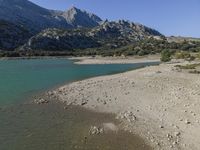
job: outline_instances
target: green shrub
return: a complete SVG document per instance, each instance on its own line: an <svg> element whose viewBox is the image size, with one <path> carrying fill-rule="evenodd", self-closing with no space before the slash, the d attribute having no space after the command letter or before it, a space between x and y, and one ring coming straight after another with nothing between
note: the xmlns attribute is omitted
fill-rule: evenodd
<svg viewBox="0 0 200 150"><path fill-rule="evenodd" d="M161 53L161 61L163 62L167 62L171 61L171 52L168 50L163 50Z"/></svg>

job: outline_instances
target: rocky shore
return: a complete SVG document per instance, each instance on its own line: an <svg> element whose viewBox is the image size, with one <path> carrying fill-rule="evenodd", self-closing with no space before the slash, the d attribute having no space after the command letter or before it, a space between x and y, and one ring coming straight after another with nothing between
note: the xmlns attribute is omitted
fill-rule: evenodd
<svg viewBox="0 0 200 150"><path fill-rule="evenodd" d="M198 150L200 146L200 101L199 103L200 95L200 78L199 74L192 74L181 70L174 66L178 64L162 64L158 66L152 66L124 73L114 75L98 77L72 83L61 87L53 91L50 91L46 94L50 97L55 98L63 102L65 110L70 105L79 105L83 107L94 111L101 112L111 113L115 114L117 119L121 120L120 128L142 137L155 149L169 150L174 149L189 150ZM92 131L97 132L96 128L93 127Z"/></svg>

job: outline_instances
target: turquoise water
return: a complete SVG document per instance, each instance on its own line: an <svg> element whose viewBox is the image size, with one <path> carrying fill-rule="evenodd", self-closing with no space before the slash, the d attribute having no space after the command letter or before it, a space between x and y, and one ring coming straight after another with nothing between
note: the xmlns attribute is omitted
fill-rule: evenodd
<svg viewBox="0 0 200 150"><path fill-rule="evenodd" d="M25 60L21 59L17 60L1 60L0 63L0 105L10 104L17 103L25 99L34 93L54 87L54 86L62 84L73 81L96 76L109 74L126 71L128 70L137 68L148 65L157 64L155 63L149 63L127 64L120 64L98 65L75 65L72 60L64 59L56 59L51 58L47 59L35 59Z"/></svg>

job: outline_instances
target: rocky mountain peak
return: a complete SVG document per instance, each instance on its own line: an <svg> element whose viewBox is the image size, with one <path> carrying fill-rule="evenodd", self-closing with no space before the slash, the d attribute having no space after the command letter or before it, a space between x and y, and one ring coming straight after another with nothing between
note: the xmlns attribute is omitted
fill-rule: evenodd
<svg viewBox="0 0 200 150"><path fill-rule="evenodd" d="M80 9L74 6L73 6L66 11L76 11L74 12L82 11Z"/></svg>
<svg viewBox="0 0 200 150"><path fill-rule="evenodd" d="M68 10L62 13L62 15L70 25L77 27L93 27L98 26L101 21L102 21L101 18L91 13L88 13L87 11L79 9L73 6L74 7L72 7Z"/></svg>

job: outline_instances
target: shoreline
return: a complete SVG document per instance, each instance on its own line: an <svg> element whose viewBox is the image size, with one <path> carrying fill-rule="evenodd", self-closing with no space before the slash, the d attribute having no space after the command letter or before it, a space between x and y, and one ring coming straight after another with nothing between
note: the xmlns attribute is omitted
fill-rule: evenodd
<svg viewBox="0 0 200 150"><path fill-rule="evenodd" d="M149 63L160 62L160 56L158 53L157 55L153 55L139 56L133 56L125 57L121 56L115 57L110 57L94 56L96 57L88 56L75 57L73 56L41 56L23 57L4 57L0 58L0 61L7 60L19 60L42 59L67 59L73 61L74 64L78 65L82 65L107 64L128 64L145 63Z"/></svg>
<svg viewBox="0 0 200 150"><path fill-rule="evenodd" d="M68 56L32 56L30 57L0 57L0 60L22 60L37 59L50 59L48 58L55 59L67 59L72 57Z"/></svg>
<svg viewBox="0 0 200 150"><path fill-rule="evenodd" d="M194 150L200 146L198 142L200 137L197 131L200 131L198 118L200 113L194 103L198 103L197 99L200 99L200 92L198 88L198 83L200 83L199 76L195 74L185 74L185 72L179 72L173 67L177 64L162 64L158 66L152 66L117 74L97 77L74 82L47 93L51 97L55 97L66 105L78 105L91 110L104 113L111 113L116 115L116 118L122 122L121 128L135 134L140 136L150 144L155 149L161 149L165 150L172 149L189 149Z"/></svg>
<svg viewBox="0 0 200 150"><path fill-rule="evenodd" d="M138 56L122 57L104 57L100 56L90 57L71 57L67 59L72 60L76 61L74 63L79 65L83 65L98 64L131 64L135 63L156 62L160 62L160 55L149 55L145 56Z"/></svg>

